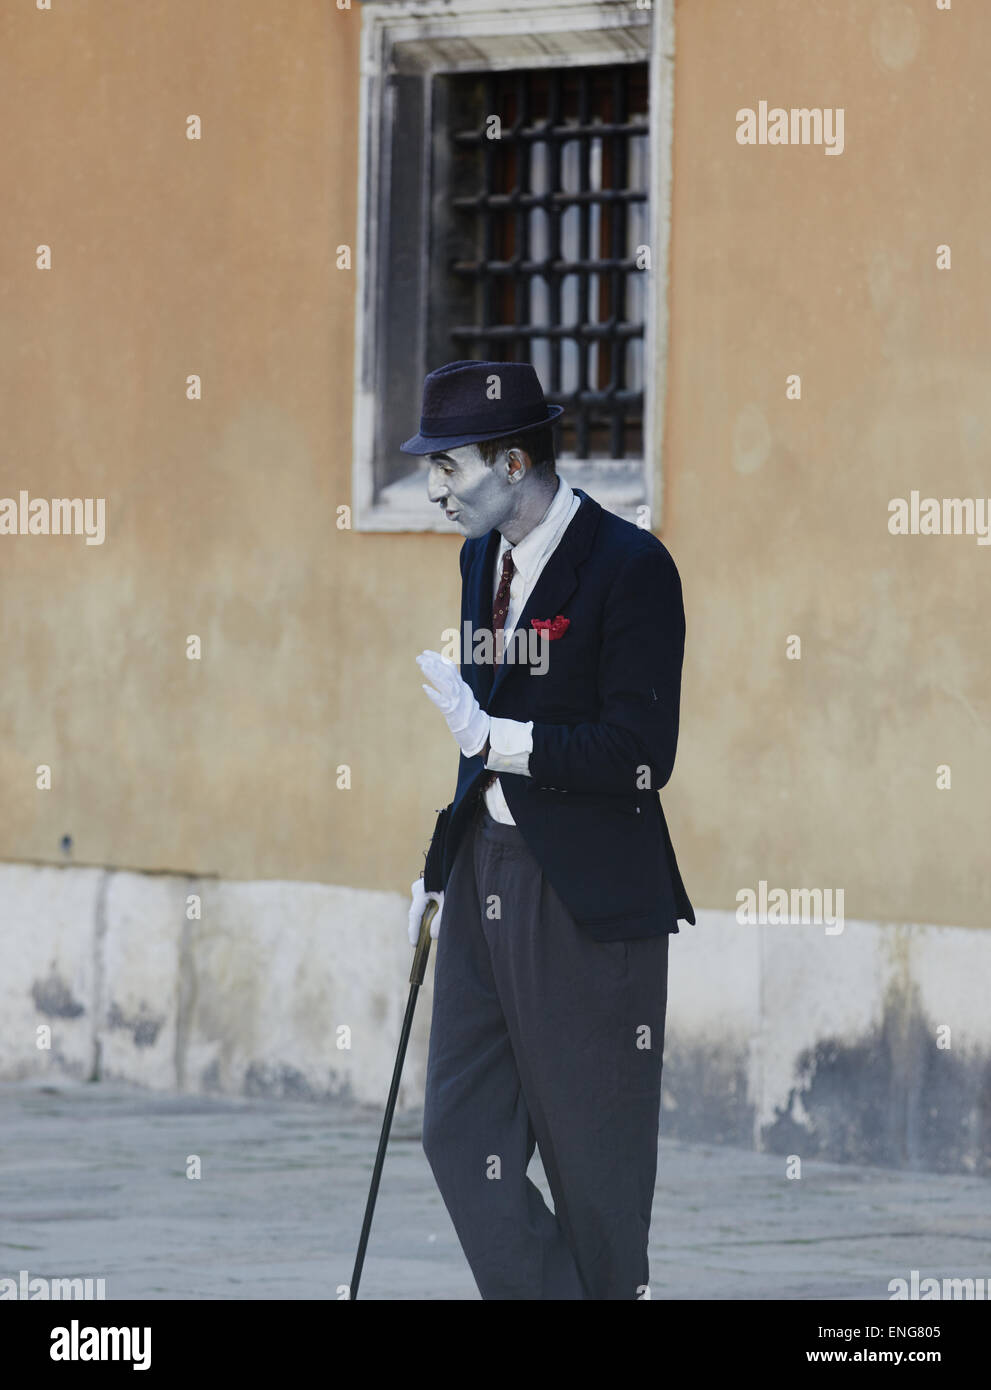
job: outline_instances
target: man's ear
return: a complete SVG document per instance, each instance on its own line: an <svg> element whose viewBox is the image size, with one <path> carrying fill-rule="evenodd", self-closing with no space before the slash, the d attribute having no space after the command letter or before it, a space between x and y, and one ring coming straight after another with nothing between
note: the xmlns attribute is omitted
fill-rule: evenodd
<svg viewBox="0 0 991 1390"><path fill-rule="evenodd" d="M507 451L505 456L509 467L511 481L515 481L524 477L528 469L532 466L531 461L526 451L518 447L514 447Z"/></svg>

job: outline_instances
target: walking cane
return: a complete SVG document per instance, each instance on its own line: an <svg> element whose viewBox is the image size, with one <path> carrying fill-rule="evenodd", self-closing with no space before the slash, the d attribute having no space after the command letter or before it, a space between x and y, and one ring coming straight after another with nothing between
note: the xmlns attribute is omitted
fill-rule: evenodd
<svg viewBox="0 0 991 1390"><path fill-rule="evenodd" d="M384 1118L351 1281L349 1296L352 1301L356 1298L394 1111L419 988L424 980L431 942L430 925L438 909L438 903L431 899L424 908L410 975L410 989Z"/></svg>

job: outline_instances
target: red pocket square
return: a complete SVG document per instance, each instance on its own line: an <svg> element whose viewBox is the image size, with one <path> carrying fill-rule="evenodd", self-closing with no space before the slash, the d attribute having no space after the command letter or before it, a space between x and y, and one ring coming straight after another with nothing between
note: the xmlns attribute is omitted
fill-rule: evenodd
<svg viewBox="0 0 991 1390"><path fill-rule="evenodd" d="M531 626L539 632L546 632L549 640L555 640L563 636L570 626L570 619L558 614L555 618L541 619L531 619Z"/></svg>

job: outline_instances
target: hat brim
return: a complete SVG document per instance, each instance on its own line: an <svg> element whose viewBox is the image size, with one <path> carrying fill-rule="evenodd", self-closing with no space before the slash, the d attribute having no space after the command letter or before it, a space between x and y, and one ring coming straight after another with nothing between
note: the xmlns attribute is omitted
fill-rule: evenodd
<svg viewBox="0 0 991 1390"><path fill-rule="evenodd" d="M399 446L401 452L417 456L425 456L435 453L443 453L459 447L496 439L514 437L549 424L559 418L564 408L559 405L548 405L546 417L527 425L508 430L500 429L483 433L464 435L440 436L425 435L418 433Z"/></svg>

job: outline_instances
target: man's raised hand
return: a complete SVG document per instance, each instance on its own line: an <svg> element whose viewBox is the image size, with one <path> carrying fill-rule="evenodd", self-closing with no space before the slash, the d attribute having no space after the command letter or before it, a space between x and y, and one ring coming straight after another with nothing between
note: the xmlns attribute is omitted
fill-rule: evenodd
<svg viewBox="0 0 991 1390"><path fill-rule="evenodd" d="M473 756L483 749L489 735L489 717L480 707L471 689L462 679L455 664L435 651L425 650L416 659L422 673L432 684L423 686L424 691L445 717L448 727L466 756Z"/></svg>

